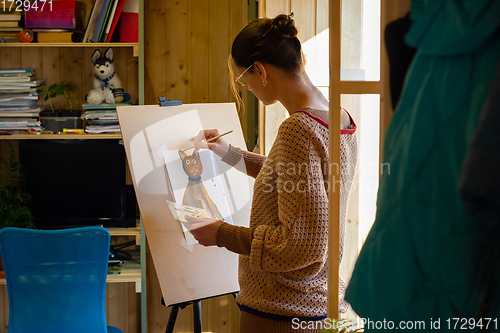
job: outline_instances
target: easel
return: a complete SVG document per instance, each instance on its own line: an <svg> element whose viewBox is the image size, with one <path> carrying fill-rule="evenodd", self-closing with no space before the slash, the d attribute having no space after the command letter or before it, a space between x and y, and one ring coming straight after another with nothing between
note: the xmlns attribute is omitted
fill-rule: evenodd
<svg viewBox="0 0 500 333"><path fill-rule="evenodd" d="M169 317L165 333L173 333L174 328L179 309L183 309L188 306L192 304L193 306L193 315L194 333L202 333L201 314L201 300L192 300L194 301L185 302L171 305L172 308ZM161 303L162 305L166 306L166 305L162 296ZM238 293L231 293L235 299L237 294ZM224 296L223 294L218 296Z"/></svg>

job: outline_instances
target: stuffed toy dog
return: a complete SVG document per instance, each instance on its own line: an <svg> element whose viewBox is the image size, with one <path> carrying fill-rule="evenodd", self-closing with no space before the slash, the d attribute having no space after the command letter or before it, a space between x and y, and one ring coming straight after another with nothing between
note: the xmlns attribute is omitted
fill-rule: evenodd
<svg viewBox="0 0 500 333"><path fill-rule="evenodd" d="M121 103L124 99L124 90L121 82L115 72L113 61L114 57L112 48L108 48L103 56L97 48L91 57L94 65L94 74L95 74L93 83L94 89L103 89L109 87L111 88L115 99L115 103Z"/></svg>

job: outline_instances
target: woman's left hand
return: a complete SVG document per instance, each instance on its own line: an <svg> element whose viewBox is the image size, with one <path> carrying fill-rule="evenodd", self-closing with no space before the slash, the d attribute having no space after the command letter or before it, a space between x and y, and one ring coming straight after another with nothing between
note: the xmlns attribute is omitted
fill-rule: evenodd
<svg viewBox="0 0 500 333"><path fill-rule="evenodd" d="M188 222L183 222L184 226L191 232L194 237L201 245L206 246L211 246L216 245L216 238L219 227L224 223L224 221L212 218L204 218L194 217L186 214L185 218Z"/></svg>

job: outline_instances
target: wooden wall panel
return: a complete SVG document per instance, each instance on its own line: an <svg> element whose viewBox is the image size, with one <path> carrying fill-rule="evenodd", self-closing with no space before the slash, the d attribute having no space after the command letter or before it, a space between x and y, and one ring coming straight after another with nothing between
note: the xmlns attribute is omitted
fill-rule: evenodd
<svg viewBox="0 0 500 333"><path fill-rule="evenodd" d="M145 59L145 104L158 104L157 96L164 96L168 99L174 99L167 92L167 72L169 51L168 43L169 39L168 28L167 1L150 1L146 0L144 9L145 31L145 43L144 47Z"/></svg>
<svg viewBox="0 0 500 333"><path fill-rule="evenodd" d="M229 79L227 64L227 60L230 53L230 47L232 40L230 40L229 17L230 1L210 1L209 12L210 21L209 25L210 37L209 43L210 47L209 54L210 80L209 78L210 94L210 102L227 102L230 96Z"/></svg>
<svg viewBox="0 0 500 333"><path fill-rule="evenodd" d="M167 18L169 23L167 33L169 36L169 45L176 47L170 49L169 55L167 63L168 67L167 75L169 88L169 96L173 99L187 101L188 92L188 85L189 81L187 75L188 43L189 45L188 28L188 18L187 14L188 0L167 1L169 8L169 14Z"/></svg>
<svg viewBox="0 0 500 333"><path fill-rule="evenodd" d="M36 77L38 79L45 79L45 90L51 85L55 83L59 83L62 79L62 77L67 78L61 70L61 65L60 56L62 49L55 47L47 47L42 49L42 69L35 69ZM56 111L58 109L62 106L60 96L52 99L52 105ZM46 108L48 110L52 109L49 102L45 102ZM68 80L66 81L73 84L75 82L72 80ZM27 50L28 52L31 50Z"/></svg>
<svg viewBox="0 0 500 333"><path fill-rule="evenodd" d="M54 83L58 83L63 80L76 86L75 91L70 94L73 105L73 109L78 110L84 102L84 97L93 87L94 72L91 57L96 48L87 47L83 48L69 47L1 47L0 52L0 69L30 68L35 70L35 76L37 80L45 79L45 90ZM122 81L125 91L131 95L131 101L136 101L138 97L138 58L133 56L132 48L114 47L115 63L115 71ZM68 107L64 99L60 95L53 100L55 110ZM50 103L44 102L46 109L50 109ZM107 48L99 48L101 52L105 52Z"/></svg>
<svg viewBox="0 0 500 333"><path fill-rule="evenodd" d="M185 103L207 103L236 101L230 90L227 63L233 38L248 22L248 0L175 0L157 1L145 0L145 87L146 93L145 104L158 104L157 96L164 96L168 99L178 99ZM239 312L231 295L202 301L202 309L203 331L222 332L237 332L239 328ZM149 257L147 264L147 285L148 333L164 332L171 309L160 305L161 294L153 264ZM188 332L193 330L192 306L179 311L174 332ZM248 99L248 91L241 91L243 98Z"/></svg>
<svg viewBox="0 0 500 333"><path fill-rule="evenodd" d="M218 1L212 0L153 1L145 0L145 17L146 25L145 29L146 83L146 104L157 104L157 96L164 96L168 99L178 99L186 103L213 102L226 102L235 100L230 90L227 62L233 37L248 23L248 3L244 0L233 1L227 0Z"/></svg>
<svg viewBox="0 0 500 333"><path fill-rule="evenodd" d="M18 68L21 64L21 49L17 47L10 49L12 48L1 47L0 50L0 68L3 69L14 69Z"/></svg>
<svg viewBox="0 0 500 333"><path fill-rule="evenodd" d="M86 60L82 58L82 48L66 48L61 50L60 57L61 57L60 61L61 71L57 71L61 73L60 78L75 86L75 92L70 92L69 95L72 104L81 104L86 93L88 92L85 86L83 86L82 65ZM65 103L67 99L60 96L60 108L65 109L69 109L69 103ZM73 109L80 108L76 105L72 105Z"/></svg>
<svg viewBox="0 0 500 333"><path fill-rule="evenodd" d="M197 1L199 2L190 1L189 13L188 17L189 21L189 31L188 38L190 42L190 51L188 55L188 83L190 87L188 91L188 99L193 103L207 103L210 99L209 95L210 89L209 79L212 72L210 69L209 57L202 55L208 55L210 47L210 37L211 33L209 27L210 21L208 13L209 11L209 1Z"/></svg>
<svg viewBox="0 0 500 333"><path fill-rule="evenodd" d="M244 26L248 23L249 11L249 7L239 5L233 2L230 2L230 7L229 36L229 40L233 41L234 39ZM251 123L250 119L249 119L252 113L249 109L250 105L249 99L250 95L247 87L236 87L239 89L239 93L245 103L244 109L239 110L239 116L244 136L247 144L248 149L250 141L255 138L249 139L250 132L255 132L253 128L252 131L249 127ZM236 100L232 93L229 92L228 101L235 102ZM229 53L230 51L230 45L229 47Z"/></svg>
<svg viewBox="0 0 500 333"><path fill-rule="evenodd" d="M129 283L108 283L106 289L106 317L108 325L117 327L123 331L123 333L134 333L138 332L139 323L138 322L139 314L138 299L138 295L135 290L135 285L134 281Z"/></svg>

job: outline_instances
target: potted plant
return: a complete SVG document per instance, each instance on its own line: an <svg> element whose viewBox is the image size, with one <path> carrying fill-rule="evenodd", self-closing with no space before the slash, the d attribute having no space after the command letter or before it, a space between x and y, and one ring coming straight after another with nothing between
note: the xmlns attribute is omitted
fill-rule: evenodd
<svg viewBox="0 0 500 333"><path fill-rule="evenodd" d="M51 110L48 110L40 112L41 121L45 130L53 132L62 132L64 128L74 129L82 127L81 120L81 111L77 110L73 111L73 104L70 97L70 93L75 91L75 86L63 80L59 83L52 84L46 91L43 87L39 87L40 95L44 100L49 102ZM58 96L65 96L65 104L68 108L65 110L55 110L53 100Z"/></svg>
<svg viewBox="0 0 500 333"><path fill-rule="evenodd" d="M34 228L34 218L28 205L29 205L31 198L29 194L23 191L24 178L22 171L22 167L12 145L9 141L5 140L9 150L9 159L2 157L0 161L0 229L7 227L17 227ZM3 274L3 267L0 255L0 270Z"/></svg>

